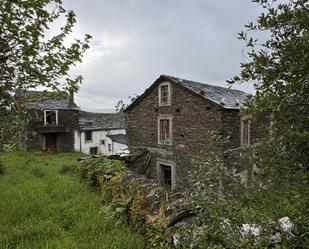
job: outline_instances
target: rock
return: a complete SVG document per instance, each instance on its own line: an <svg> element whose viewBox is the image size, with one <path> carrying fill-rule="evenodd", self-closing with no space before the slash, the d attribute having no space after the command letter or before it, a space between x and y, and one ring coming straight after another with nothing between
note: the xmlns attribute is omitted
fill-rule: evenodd
<svg viewBox="0 0 309 249"><path fill-rule="evenodd" d="M277 232L270 237L272 243L280 243L282 238L281 239L281 234L278 232Z"/></svg>
<svg viewBox="0 0 309 249"><path fill-rule="evenodd" d="M261 234L261 227L255 224L242 224L242 226L240 230L241 235L244 237L249 235L253 235L255 237L259 237Z"/></svg>
<svg viewBox="0 0 309 249"><path fill-rule="evenodd" d="M291 234L292 234L292 230L294 229L294 225L290 218L286 216L287 217L284 217L278 220L280 228L285 232Z"/></svg>

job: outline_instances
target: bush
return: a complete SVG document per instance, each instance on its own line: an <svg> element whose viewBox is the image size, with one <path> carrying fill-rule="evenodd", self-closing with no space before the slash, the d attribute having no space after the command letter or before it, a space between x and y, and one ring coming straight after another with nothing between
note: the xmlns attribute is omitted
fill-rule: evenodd
<svg viewBox="0 0 309 249"><path fill-rule="evenodd" d="M237 172L235 168L228 166L224 163L223 158L213 145L208 145L202 154L207 156L207 160L197 160L196 164L191 173L192 188L186 194L186 198L191 205L196 217L190 222L182 226L176 234L179 239L178 248L250 248L309 248L309 222L308 207L309 195L308 182L309 176L308 172L303 172L302 179L305 181L296 181L292 183L285 181L279 181L280 175L275 179L269 176L265 180L265 176L260 174L256 177L252 178L248 182L248 178ZM279 227L278 220L284 217L289 217L293 223L294 228L290 234ZM250 226L257 233L250 232L244 235L241 230L245 224ZM253 165L251 159L243 166L242 170L247 169L251 169ZM241 153L240 158L247 155ZM277 241L274 236L280 237ZM271 161L268 166L272 166Z"/></svg>
<svg viewBox="0 0 309 249"><path fill-rule="evenodd" d="M97 185L98 183L98 176L108 174L125 171L127 168L124 162L117 160L111 160L104 157L94 158L90 157L88 158L83 160L77 163L76 168L79 173L80 173L82 178L87 179L91 181L93 185Z"/></svg>
<svg viewBox="0 0 309 249"><path fill-rule="evenodd" d="M3 144L3 151L6 152L10 152L18 150L17 149L17 145L13 143L8 143L10 144Z"/></svg>

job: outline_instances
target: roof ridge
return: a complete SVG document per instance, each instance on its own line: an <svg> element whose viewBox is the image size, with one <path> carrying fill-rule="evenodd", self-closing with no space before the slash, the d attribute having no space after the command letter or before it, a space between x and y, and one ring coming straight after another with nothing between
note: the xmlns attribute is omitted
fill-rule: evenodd
<svg viewBox="0 0 309 249"><path fill-rule="evenodd" d="M110 114L117 115L115 114L120 115L126 115L124 113L112 112L107 113L93 112L81 110L81 112L85 113L96 114L104 114L102 115L108 114Z"/></svg>
<svg viewBox="0 0 309 249"><path fill-rule="evenodd" d="M203 82L190 80L178 77L169 75L165 75L163 74L160 76L165 77L166 77L173 80L175 83L185 83L183 82L179 82L179 81L175 82L175 78L176 79L190 83L200 84L211 87L220 88L228 91L237 92L247 94L249 94L241 90L235 89L233 89L226 87L216 85L208 84L210 83L205 83Z"/></svg>

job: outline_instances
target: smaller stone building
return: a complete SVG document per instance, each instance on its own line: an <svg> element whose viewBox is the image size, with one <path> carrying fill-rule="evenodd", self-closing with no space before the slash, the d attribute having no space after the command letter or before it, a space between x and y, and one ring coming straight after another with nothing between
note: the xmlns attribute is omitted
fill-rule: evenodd
<svg viewBox="0 0 309 249"><path fill-rule="evenodd" d="M82 153L95 155L97 154L110 155L118 154L127 149L126 128L126 119L124 113L96 113L81 111L79 121L79 128L75 132L75 142L74 147L75 151L84 152Z"/></svg>
<svg viewBox="0 0 309 249"><path fill-rule="evenodd" d="M66 151L74 151L74 131L78 128L79 112L79 108L74 102L74 95L69 96L64 93L55 94L49 92L45 93L38 91L26 91L18 94L18 98L24 101L27 111L29 121L26 128L25 143L27 149L37 149L49 152Z"/></svg>
<svg viewBox="0 0 309 249"><path fill-rule="evenodd" d="M161 75L151 86L126 109L128 128L128 142L130 150L134 147L144 147L149 151L149 155L144 158L145 165L144 173L151 178L156 179L173 190L189 186L189 172L193 167L195 161L200 159L211 140L210 134L214 131L224 137L228 137L228 141L222 150L249 146L251 142L251 126L249 121L245 118L240 116L240 108L244 103L248 95L244 92L198 82L187 80L165 75Z"/></svg>

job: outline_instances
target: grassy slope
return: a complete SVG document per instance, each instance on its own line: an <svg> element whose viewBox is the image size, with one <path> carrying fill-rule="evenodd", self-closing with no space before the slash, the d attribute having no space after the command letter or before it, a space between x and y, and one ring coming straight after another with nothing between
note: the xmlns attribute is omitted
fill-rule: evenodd
<svg viewBox="0 0 309 249"><path fill-rule="evenodd" d="M145 247L141 237L132 233L127 226L115 227L114 221L104 215L100 210L98 195L90 190L86 183L69 174L60 174L61 166L70 164L79 155L71 153L52 155L24 152L16 152L14 153L1 153L0 158L5 168L5 172L0 178L0 248L75 248L115 248L136 249Z"/></svg>

